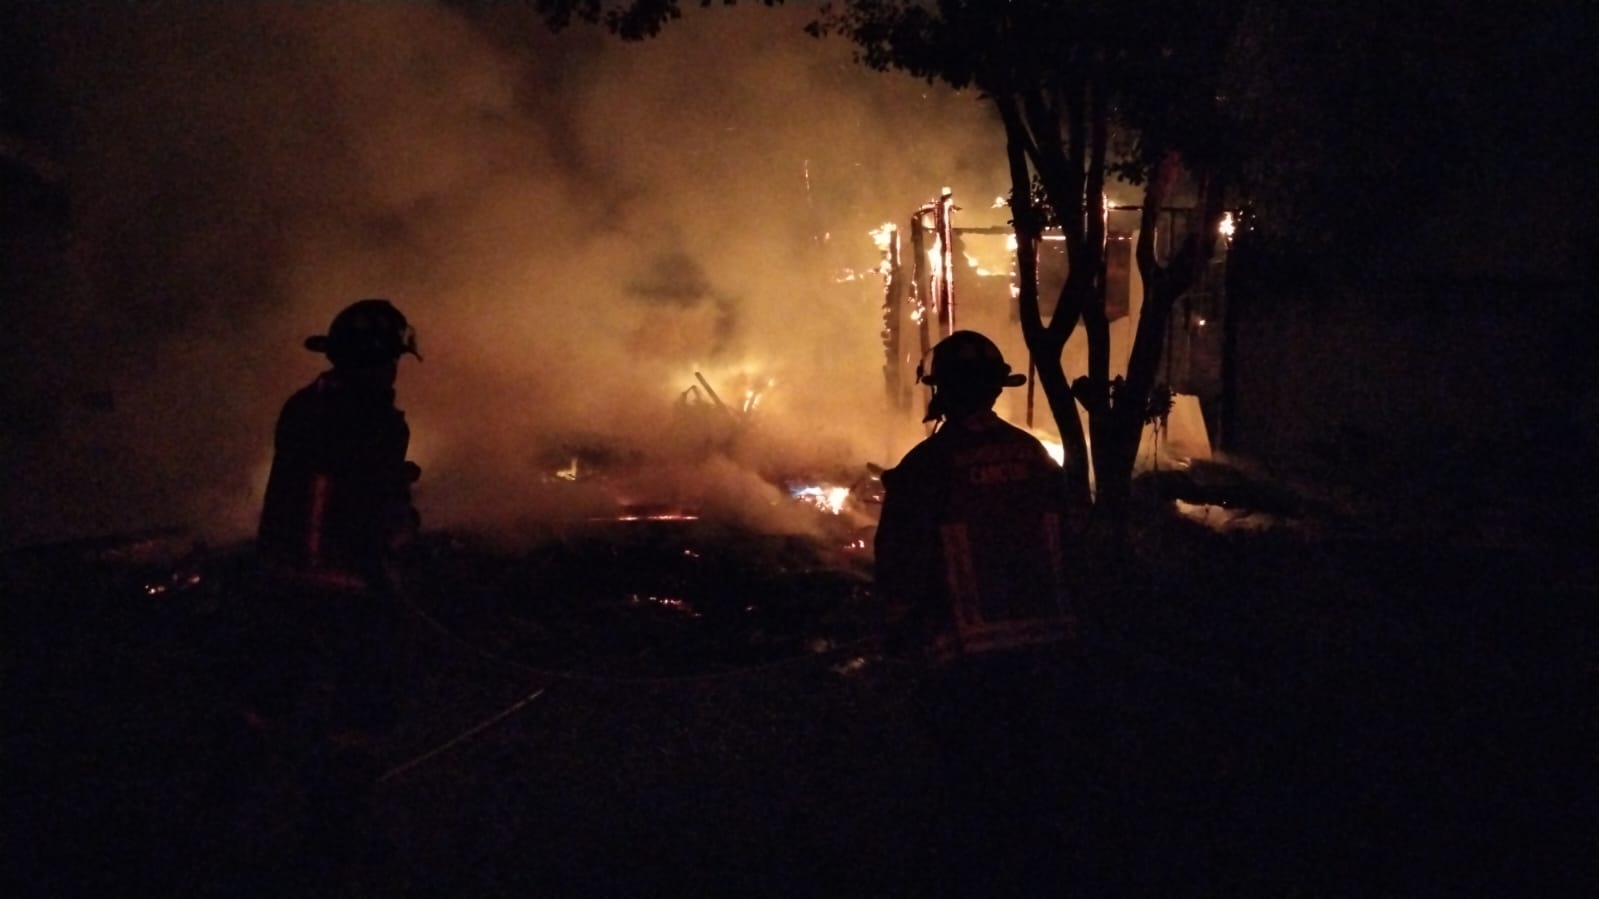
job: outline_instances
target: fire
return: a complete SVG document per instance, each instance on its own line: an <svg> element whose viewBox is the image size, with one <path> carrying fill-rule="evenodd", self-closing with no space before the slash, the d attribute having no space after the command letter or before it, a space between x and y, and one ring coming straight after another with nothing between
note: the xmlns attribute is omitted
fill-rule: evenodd
<svg viewBox="0 0 1599 899"><path fill-rule="evenodd" d="M1221 236L1228 240L1232 239L1236 230L1236 221L1232 212L1229 211L1224 213L1219 223L1218 230Z"/></svg>
<svg viewBox="0 0 1599 899"><path fill-rule="evenodd" d="M897 231L897 227L893 222L888 222L873 230L868 232L873 240L876 247L880 252L887 253L890 248L893 238Z"/></svg>
<svg viewBox="0 0 1599 899"><path fill-rule="evenodd" d="M862 270L846 268L839 272L834 278L835 283L845 283L863 279L870 275L885 279L891 276L893 269L893 246L897 233L897 226L892 223L885 223L878 228L867 232L879 253L879 261L870 268Z"/></svg>
<svg viewBox="0 0 1599 899"><path fill-rule="evenodd" d="M590 521L601 522L654 522L677 521L699 521L699 515L683 512L653 512L651 513L625 513L610 517L591 518Z"/></svg>
<svg viewBox="0 0 1599 899"><path fill-rule="evenodd" d="M774 377L756 378L752 376L744 391L744 397L741 406L741 410L745 415L755 412L765 394L776 384Z"/></svg>
<svg viewBox="0 0 1599 899"><path fill-rule="evenodd" d="M809 485L791 489L791 495L795 498L835 515L841 514L850 492L848 487L814 485Z"/></svg>
<svg viewBox="0 0 1599 899"><path fill-rule="evenodd" d="M1064 465L1065 459L1065 453L1063 444L1044 438L1039 438L1041 442L1052 459L1058 464Z"/></svg>
<svg viewBox="0 0 1599 899"><path fill-rule="evenodd" d="M777 382L776 376L761 374L747 366L728 368L710 377L697 364L691 374L696 383L679 395L679 402L693 405L707 402L737 416L753 415ZM724 401L722 391L712 385L713 380L730 393L728 400Z"/></svg>

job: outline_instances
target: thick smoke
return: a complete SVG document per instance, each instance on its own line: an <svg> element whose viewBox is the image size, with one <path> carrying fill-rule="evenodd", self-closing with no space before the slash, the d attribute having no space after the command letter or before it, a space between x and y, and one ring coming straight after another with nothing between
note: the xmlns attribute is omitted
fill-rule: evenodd
<svg viewBox="0 0 1599 899"><path fill-rule="evenodd" d="M628 45L584 29L552 36L516 8L469 12L428 3L257 4L116 4L49 12L50 88L72 121L62 160L69 174L71 236L64 270L14 314L30 332L27 357L7 360L22 393L49 399L48 426L6 433L6 543L178 524L220 540L249 535L259 504L278 406L325 363L300 345L348 301L389 296L418 327L424 363L404 362L397 390L413 430L413 457L425 468L417 499L430 526L511 526L546 509L550 469L575 445L647 457L651 476L636 487L639 499L694 499L751 510L776 500L772 473L890 461L918 431L884 411L877 280L841 280L877 263L868 229L907 214L947 184L971 199L1004 189L997 133L979 99L855 66L848 47L804 36L805 9L694 9L655 41ZM759 407L735 440L713 408L680 406L699 371L729 406L764 386Z"/></svg>

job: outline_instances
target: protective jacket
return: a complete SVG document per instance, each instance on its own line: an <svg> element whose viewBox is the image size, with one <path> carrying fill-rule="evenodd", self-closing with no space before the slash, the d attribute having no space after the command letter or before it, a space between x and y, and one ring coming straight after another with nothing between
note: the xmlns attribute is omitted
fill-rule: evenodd
<svg viewBox="0 0 1599 899"><path fill-rule="evenodd" d="M393 389L359 384L336 369L326 372L291 397L282 409L275 432L275 452L265 495L258 536L258 549L266 563L281 573L295 573L327 587L373 588L386 578L384 564L396 545L416 530L416 513L411 503L410 486L417 470L406 458L410 433L403 413L395 407Z"/></svg>
<svg viewBox="0 0 1599 899"><path fill-rule="evenodd" d="M878 588L885 599L891 633L920 644L936 663L1064 640L1076 626L1068 602L1065 554L1067 495L1063 473L1038 440L987 410L948 421L883 475L884 502L875 545Z"/></svg>

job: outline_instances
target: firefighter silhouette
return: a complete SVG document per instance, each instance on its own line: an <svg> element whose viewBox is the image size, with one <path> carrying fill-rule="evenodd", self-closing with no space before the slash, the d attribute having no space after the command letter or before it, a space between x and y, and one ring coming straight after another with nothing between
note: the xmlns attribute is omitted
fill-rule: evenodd
<svg viewBox="0 0 1599 899"><path fill-rule="evenodd" d="M396 676L405 657L403 620L395 561L417 531L420 520L411 501L411 487L421 470L406 459L410 429L393 399L399 359L408 354L420 359L414 331L403 314L385 299L363 299L337 313L325 334L306 338L305 348L325 354L332 366L286 400L276 424L273 458L256 539L262 574L252 675L246 693L247 718L257 730L277 735L300 734L292 749L306 799L303 838L318 845L321 857L336 858L342 841L370 828L367 797L378 776L376 743L397 722Z"/></svg>
<svg viewBox="0 0 1599 899"><path fill-rule="evenodd" d="M875 540L877 588L884 606L889 646L910 651L924 666L916 699L918 718L939 754L935 792L941 804L928 835L934 893L953 888L953 895L1027 893L1041 885L1033 880L1060 856L1057 840L1064 793L1063 767L1071 763L1058 726L1065 718L1068 653L1076 622L1069 605L1067 549L1068 494L1063 472L1035 437L997 417L992 408L1004 389L1025 383L1025 376L1013 373L993 341L974 331L957 331L933 347L930 370L920 378L933 389L925 420L936 423L934 432L883 475L883 507Z"/></svg>
<svg viewBox="0 0 1599 899"><path fill-rule="evenodd" d="M1072 620L1067 605L1065 551L1066 493L1063 472L1036 438L999 418L992 408L1004 388L1024 385L1026 376L1013 373L992 341L973 331L956 331L933 348L931 369L920 378L933 389L924 421L936 423L934 433L911 450L896 467L883 473L883 510L876 537L877 581L897 627L914 628L917 641L942 664L966 656L1058 641L1068 634Z"/></svg>
<svg viewBox="0 0 1599 899"><path fill-rule="evenodd" d="M418 521L409 490L421 471L406 459L410 433L403 413L394 406L394 388L399 358L407 353L419 359L415 333L405 318L388 300L368 299L350 305L335 316L326 334L306 338L306 348L326 354L333 367L296 393L284 405L276 426L274 455L260 521L258 548L264 562L325 586L377 591L389 587L385 564L416 531Z"/></svg>

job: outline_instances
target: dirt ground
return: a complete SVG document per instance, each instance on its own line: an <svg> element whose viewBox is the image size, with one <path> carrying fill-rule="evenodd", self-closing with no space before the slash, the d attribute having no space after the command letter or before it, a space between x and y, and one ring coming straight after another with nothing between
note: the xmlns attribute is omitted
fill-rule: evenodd
<svg viewBox="0 0 1599 899"><path fill-rule="evenodd" d="M437 552L418 592L399 729L379 749L386 775L344 861L336 864L300 831L291 736L235 732L217 655L248 563L214 563L208 589L187 597L149 597L123 567L84 563L82 549L7 560L4 690L4 895L897 896L936 892L921 839L935 796L930 748L909 714L917 669L876 652L850 598L795 633L701 632L684 625L572 616L559 631L503 597L503 561L455 548ZM1274 896L1593 895L1597 886L1595 578L1585 546L1492 546L1263 532L1220 535L1173 520L1139 533L1133 559L1090 588L1073 680L1081 741L1060 759L1084 784L1051 880L1030 884L1031 895L1225 895Z"/></svg>

